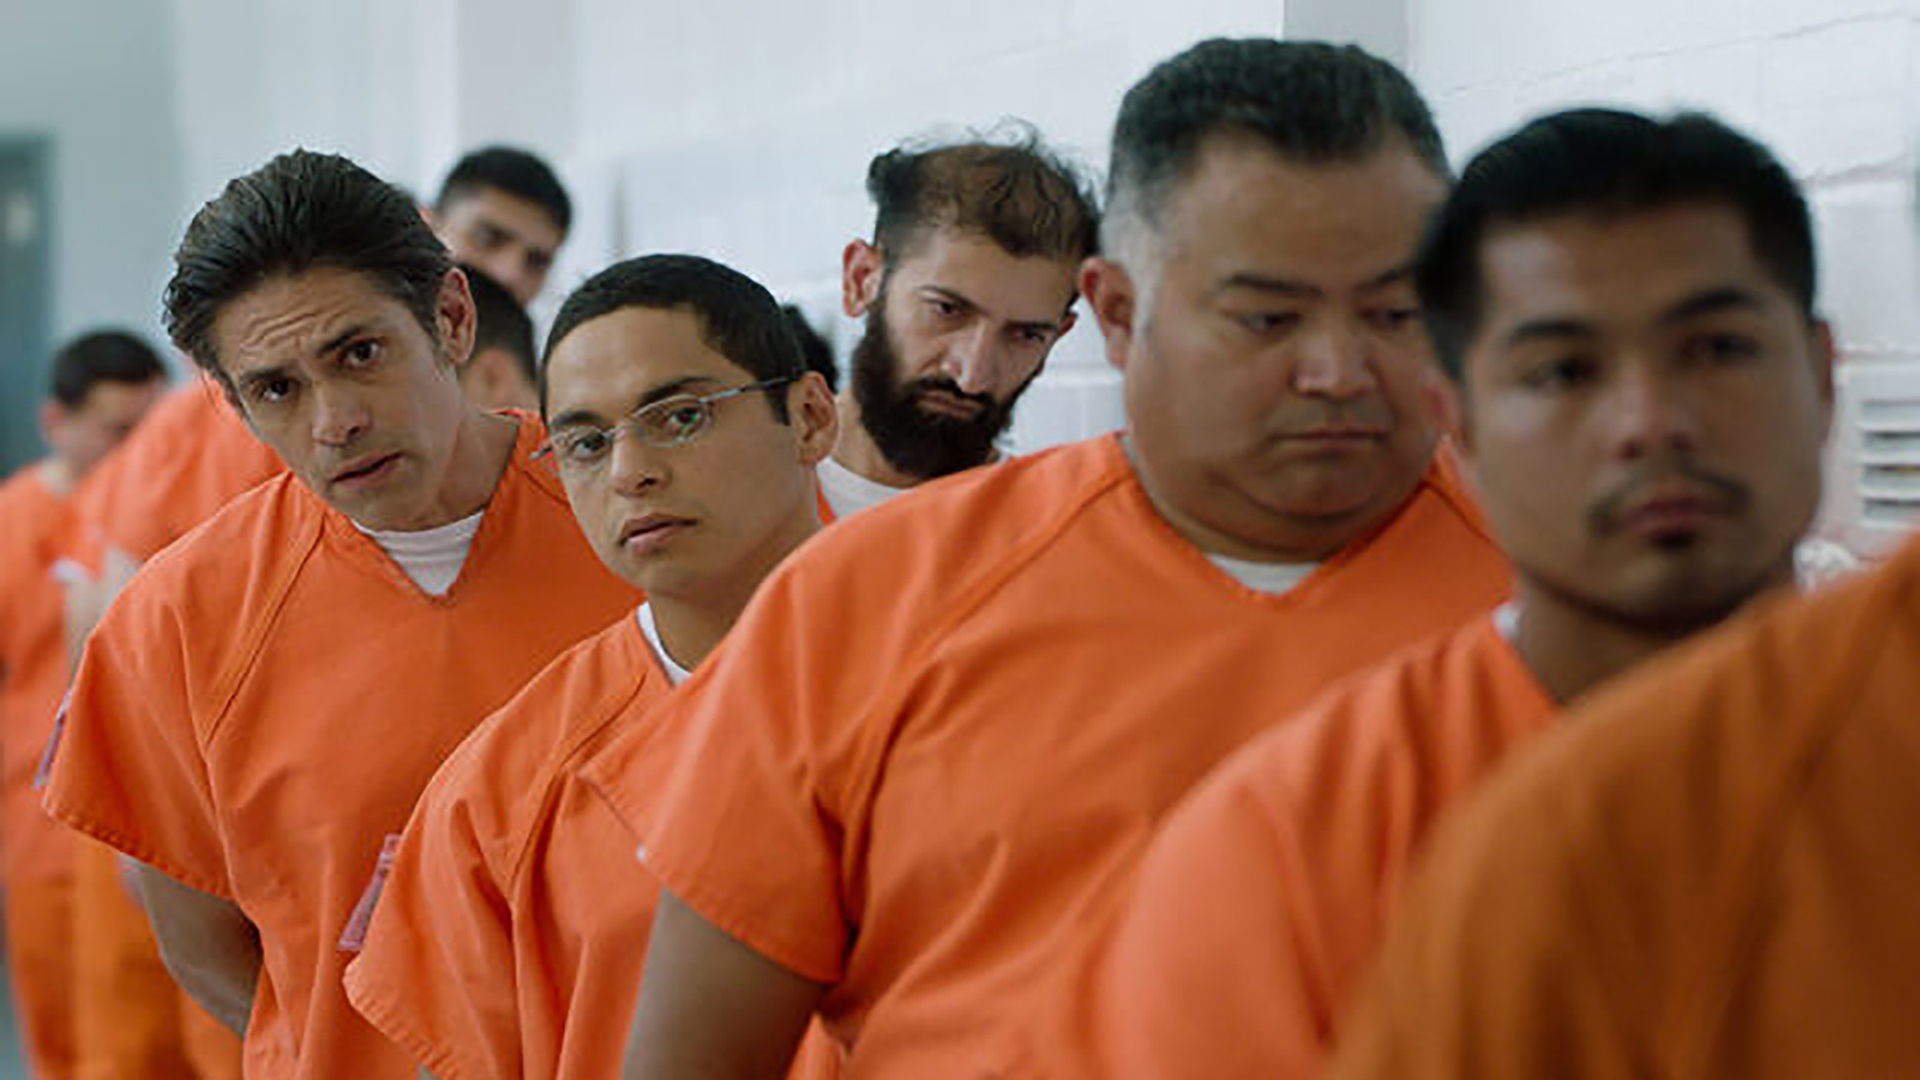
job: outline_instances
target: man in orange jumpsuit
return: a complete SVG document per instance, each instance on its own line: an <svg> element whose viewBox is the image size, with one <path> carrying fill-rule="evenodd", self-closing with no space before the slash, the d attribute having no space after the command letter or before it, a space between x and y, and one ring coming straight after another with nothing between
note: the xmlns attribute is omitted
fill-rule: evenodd
<svg viewBox="0 0 1920 1080"><path fill-rule="evenodd" d="M167 292L168 326L177 343L218 381L290 472L256 488L148 562L92 634L54 748L46 806L55 816L140 861L144 897L169 969L194 997L244 1037L248 1076L412 1076L412 1066L349 1008L338 981L363 910L378 890L366 872L442 758L554 655L632 609L636 594L600 567L574 525L551 469L530 458L545 432L534 419L480 412L463 400L456 372L471 352L475 319L465 280L403 194L342 158L296 151L230 184L188 227Z"/></svg>
<svg viewBox="0 0 1920 1080"><path fill-rule="evenodd" d="M639 982L640 954L659 887L631 871L632 839L611 811L573 778L573 767L617 734L643 732L655 759L665 760L675 737L648 724L651 708L704 657L772 566L820 528L814 469L833 444L837 417L823 378L809 373L772 295L743 275L699 257L662 255L620 263L589 280L561 307L550 341L545 395L554 456L581 528L610 570L648 595L646 606L557 659L453 755L424 794L396 856L362 955L348 970L348 995L373 1024L440 1080L511 1075L551 1080L616 1074Z"/></svg>
<svg viewBox="0 0 1920 1080"><path fill-rule="evenodd" d="M479 268L507 290L522 306L529 305L539 296L572 223L571 198L549 165L536 155L513 146L487 146L464 155L449 172L425 216L457 262Z"/></svg>
<svg viewBox="0 0 1920 1080"><path fill-rule="evenodd" d="M1416 317L1409 267L1422 225L1447 188L1441 142L1417 93L1396 69L1356 49L1263 40L1205 42L1159 66L1126 96L1116 129L1103 253L1082 268L1081 286L1124 379L1129 431L963 474L835 526L773 574L697 680L663 707L689 737L668 779L595 760L586 773L643 836L645 866L665 883L650 942L627 1073L644 1078L776 1076L813 1012L847 1049L850 1076L1009 1075L1014 1023L1032 990L1143 847L1156 821L1219 758L1338 677L1498 603L1509 573L1438 444L1431 402L1438 378Z"/></svg>
<svg viewBox="0 0 1920 1080"><path fill-rule="evenodd" d="M1720 620L1758 595L1793 584L1795 546L1819 507L1822 450L1831 411L1831 335L1814 313L1814 242L1807 208L1792 178L1765 149L1710 119L1582 110L1538 119L1470 163L1438 218L1418 267L1423 306L1438 353L1461 387L1463 456L1517 578L1515 603L1355 679L1235 756L1169 822L1140 866L1134 893L1054 1003L1074 1020L1035 1037L1041 1076L1317 1076L1342 1024L1355 983L1374 954L1404 877L1437 821L1518 748L1552 726L1562 705Z"/></svg>
<svg viewBox="0 0 1920 1080"><path fill-rule="evenodd" d="M72 496L81 479L121 441L164 394L165 367L147 344L124 332L107 331L85 334L66 345L53 359L50 394L41 411L42 431L51 453L0 483L0 673L0 803L0 848L6 895L6 941L10 981L26 1053L36 1076L64 1080L74 1077L79 1048L74 1030L71 915L73 900L72 836L42 813L30 785L67 682L61 559L73 527Z"/></svg>
<svg viewBox="0 0 1920 1080"><path fill-rule="evenodd" d="M1911 916L1920 863L1909 824L1920 819L1920 712L1920 541L1911 541L1889 564L1870 574L1755 614L1599 693L1444 828L1402 907L1328 1072L1341 1080L1533 1079L1618 1080L1656 1075L1757 1079L1909 1076L1920 1056L1913 1002L1920 999L1920 924Z"/></svg>

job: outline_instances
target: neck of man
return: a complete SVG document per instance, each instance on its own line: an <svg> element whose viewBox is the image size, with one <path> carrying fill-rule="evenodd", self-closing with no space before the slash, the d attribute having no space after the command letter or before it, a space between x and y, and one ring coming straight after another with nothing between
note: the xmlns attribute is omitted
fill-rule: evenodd
<svg viewBox="0 0 1920 1080"><path fill-rule="evenodd" d="M1516 577L1514 604L1517 616L1512 643L1519 656L1554 701L1564 706L1606 681L1722 620L1729 612L1688 622L1637 623L1624 620L1520 572ZM1761 582L1738 606L1780 587L1793 587L1793 570L1790 558L1787 565Z"/></svg>
<svg viewBox="0 0 1920 1080"><path fill-rule="evenodd" d="M760 584L790 554L821 528L811 486L807 486L804 501L746 557L731 566L685 587L647 594L663 646L674 661L691 672L704 660L737 621Z"/></svg>
<svg viewBox="0 0 1920 1080"><path fill-rule="evenodd" d="M1145 464L1130 434L1124 436L1121 442L1130 465L1156 512L1177 534L1205 554L1259 563L1304 563L1325 561L1356 541L1372 535L1400 513L1417 489L1423 474L1414 474L1401 489L1385 493L1371 505L1335 517L1282 519L1263 506L1242 498L1231 523L1223 518L1210 523L1188 513L1164 493L1163 485ZM1224 505L1233 502L1233 492L1222 492Z"/></svg>
<svg viewBox="0 0 1920 1080"><path fill-rule="evenodd" d="M464 413L447 469L446 478L434 501L416 522L399 531L415 531L441 527L480 512L487 506L511 458L518 435L518 424L511 418L468 408Z"/></svg>
<svg viewBox="0 0 1920 1080"><path fill-rule="evenodd" d="M77 485L82 472L70 460L59 454L54 454L43 460L38 468L38 477L41 483L55 495L63 498L69 496Z"/></svg>
<svg viewBox="0 0 1920 1080"><path fill-rule="evenodd" d="M832 454L833 459L844 468L872 482L899 489L906 489L917 485L921 481L892 467L861 421L861 409L851 388L840 391L836 398L839 427L839 436Z"/></svg>

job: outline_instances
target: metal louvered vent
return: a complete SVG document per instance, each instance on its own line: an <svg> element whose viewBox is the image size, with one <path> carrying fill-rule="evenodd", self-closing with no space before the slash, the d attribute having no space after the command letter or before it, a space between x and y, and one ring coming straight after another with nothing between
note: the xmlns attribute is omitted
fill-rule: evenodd
<svg viewBox="0 0 1920 1080"><path fill-rule="evenodd" d="M1847 372L1842 400L1849 435L1856 539L1862 551L1883 553L1920 527L1920 366L1865 365Z"/></svg>

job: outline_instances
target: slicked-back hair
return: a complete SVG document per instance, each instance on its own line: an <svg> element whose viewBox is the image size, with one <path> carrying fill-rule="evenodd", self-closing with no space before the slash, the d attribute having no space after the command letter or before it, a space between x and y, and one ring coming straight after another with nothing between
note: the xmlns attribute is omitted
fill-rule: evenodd
<svg viewBox="0 0 1920 1080"><path fill-rule="evenodd" d="M1350 163L1364 160L1397 136L1442 179L1449 175L1443 142L1428 108L1413 85L1397 68L1357 47L1256 38L1206 40L1159 64L1125 94L1113 132L1106 207L1110 229L1125 230L1158 223L1166 197L1189 174L1207 141L1220 136L1243 137L1265 145L1285 160L1309 165ZM1104 239L1111 250L1120 240L1111 230Z"/></svg>
<svg viewBox="0 0 1920 1080"><path fill-rule="evenodd" d="M538 386L542 412L547 411L548 376L554 351L568 335L589 321L628 308L689 311L696 319L702 342L747 372L754 381L801 377L808 369L785 312L769 291L753 279L716 261L687 254L655 254L625 260L595 274L565 299L548 334ZM770 393L765 395L777 421L784 424L788 419L784 393Z"/></svg>
<svg viewBox="0 0 1920 1080"><path fill-rule="evenodd" d="M435 200L434 211L441 214L464 197L490 188L523 199L540 207L552 218L563 235L570 229L572 208L569 196L553 170L538 156L518 148L496 145L475 150L460 159L446 177Z"/></svg>
<svg viewBox="0 0 1920 1080"><path fill-rule="evenodd" d="M475 307L476 320L474 354L493 348L508 353L531 385L538 381L538 368L534 326L526 310L496 279L476 268L461 263L460 268L467 278Z"/></svg>
<svg viewBox="0 0 1920 1080"><path fill-rule="evenodd" d="M1036 256L1075 263L1099 249L1099 215L1091 186L1078 168L1047 146L1031 125L1015 124L1006 137L937 145L904 145L876 156L869 165L865 187L876 208L874 242L889 267L898 265L930 231L943 228L983 235L1014 258Z"/></svg>
<svg viewBox="0 0 1920 1080"><path fill-rule="evenodd" d="M67 408L80 407L94 387L102 383L143 384L167 376L163 361L145 340L127 331L113 329L85 333L68 342L54 357L50 375L50 397Z"/></svg>
<svg viewBox="0 0 1920 1080"><path fill-rule="evenodd" d="M452 258L404 193L342 156L296 149L229 183L220 195L195 214L174 257L175 271L165 290L165 323L172 341L235 397L233 382L217 358L210 331L221 308L271 279L329 267L363 274L376 289L403 304L437 342L436 304Z"/></svg>
<svg viewBox="0 0 1920 1080"><path fill-rule="evenodd" d="M1602 219L1685 204L1722 205L1734 209L1745 223L1754 253L1769 274L1812 321L1816 296L1816 259L1810 213L1800 188L1780 162L1761 144L1706 115L1686 112L1663 120L1615 109L1576 109L1535 119L1474 157L1429 227L1414 268L1424 322L1443 367L1457 380L1484 311L1483 245L1494 229L1563 216L1587 216Z"/></svg>

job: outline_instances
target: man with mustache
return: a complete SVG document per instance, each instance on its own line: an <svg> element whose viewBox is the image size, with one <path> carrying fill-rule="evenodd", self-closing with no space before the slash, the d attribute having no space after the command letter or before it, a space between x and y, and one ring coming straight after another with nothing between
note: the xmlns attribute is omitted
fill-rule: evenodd
<svg viewBox="0 0 1920 1080"><path fill-rule="evenodd" d="M465 279L404 194L341 157L296 150L233 182L187 226L165 300L173 340L211 376L288 470L235 500L197 529L148 561L92 634L53 744L46 807L55 817L137 859L145 902L165 962L185 989L243 1038L248 1077L413 1077L412 1064L351 1010L339 981L348 956L339 946L385 839L403 827L416 798L446 753L560 651L631 611L636 593L604 569L581 536L551 469L530 458L546 435L535 418L481 412L464 398L456 373L474 346L474 310Z"/></svg>
<svg viewBox="0 0 1920 1080"><path fill-rule="evenodd" d="M1414 311L1409 265L1422 225L1447 188L1445 159L1428 111L1402 73L1355 48L1253 39L1208 41L1160 65L1127 95L1116 127L1102 255L1083 266L1081 284L1124 379L1129 431L974 470L833 526L772 574L700 675L662 709L687 737L667 782L606 756L585 771L642 837L646 871L663 881L627 1069L642 1079L778 1076L813 1013L848 1051L849 1076L1013 1076L1012 1031L1041 975L1069 948L1169 807L1221 757L1335 679L1498 603L1508 572L1441 454L1426 397L1436 378Z"/></svg>
<svg viewBox="0 0 1920 1080"><path fill-rule="evenodd" d="M877 208L873 239L849 242L842 256L842 306L849 316L865 316L865 333L852 351L849 380L838 396L841 442L820 469L823 493L838 518L875 505L916 484L989 462L996 456L995 440L1008 428L1016 401L1038 375L1051 348L1073 326L1078 264L1097 247L1097 218L1092 197L1074 171L1030 134L1019 140L895 148L872 160L866 187Z"/></svg>
<svg viewBox="0 0 1920 1080"><path fill-rule="evenodd" d="M1592 688L1709 628L1762 595L1792 589L1795 547L1817 511L1831 402L1831 334L1814 312L1814 245L1807 207L1792 178L1762 146L1696 114L1662 121L1622 112L1583 109L1535 120L1470 163L1431 232L1417 270L1428 330L1460 389L1462 454L1518 578L1514 603L1357 678L1233 758L1172 818L1139 868L1133 894L1055 1000L1070 1020L1033 1040L1050 1061L1037 1075L1148 1078L1317 1074L1341 1029L1359 976L1372 957L1409 866L1444 813Z"/></svg>

